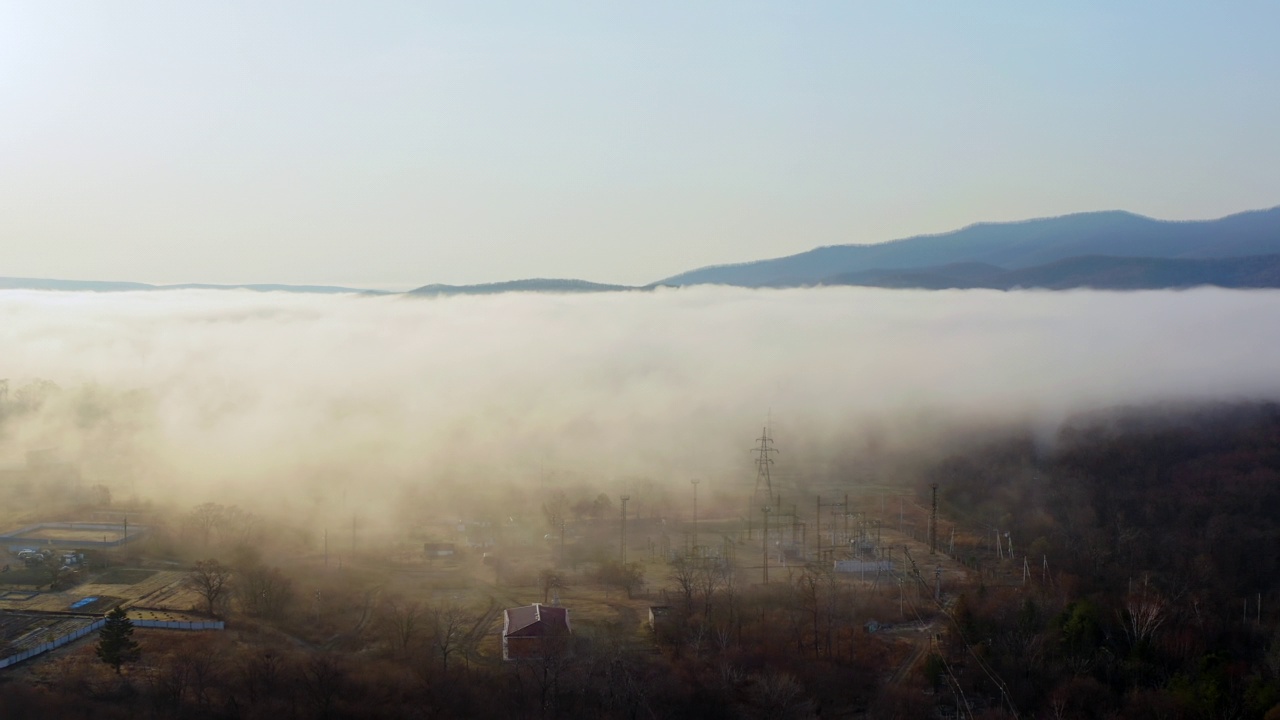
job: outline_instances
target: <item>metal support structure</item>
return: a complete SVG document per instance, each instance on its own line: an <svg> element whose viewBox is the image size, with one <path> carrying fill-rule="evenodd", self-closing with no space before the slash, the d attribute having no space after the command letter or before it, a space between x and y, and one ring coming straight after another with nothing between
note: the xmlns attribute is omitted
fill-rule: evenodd
<svg viewBox="0 0 1280 720"><path fill-rule="evenodd" d="M627 516L626 505L630 498L627 494L620 497L621 505L621 533L620 550L621 564L626 565L626 523Z"/></svg>
<svg viewBox="0 0 1280 720"><path fill-rule="evenodd" d="M700 479L691 479L691 483L693 487L693 539L692 554L696 556L698 553L698 521L697 506L698 494L697 492Z"/></svg>
<svg viewBox="0 0 1280 720"><path fill-rule="evenodd" d="M771 511L771 507L767 505L761 508L764 520L762 534L763 575L763 583L768 585L768 549L768 517Z"/></svg>
<svg viewBox="0 0 1280 720"><path fill-rule="evenodd" d="M842 512L847 510L848 506L847 493L843 502L823 502L820 496L817 497L817 509L815 517L816 521L815 533L816 545L819 555L821 555L822 546L821 523L821 516L822 508L826 507L831 509L832 521L831 531L832 535L831 544L834 549L838 544L835 539L835 523L837 515L836 509L839 508ZM846 515L845 522L846 537L847 535L847 524L848 520Z"/></svg>
<svg viewBox="0 0 1280 720"><path fill-rule="evenodd" d="M938 501L938 484L934 482L931 486L932 494L929 535L930 551L930 555L935 555L937 551L937 523Z"/></svg>
<svg viewBox="0 0 1280 720"><path fill-rule="evenodd" d="M778 452L776 448L772 447L773 440L770 436L767 426L762 429L762 436L757 439L759 446L753 450L759 454L756 460L757 470L757 478L752 497L753 501L758 498L763 484L765 493L765 505L772 501L773 495L770 467L774 462L769 454Z"/></svg>

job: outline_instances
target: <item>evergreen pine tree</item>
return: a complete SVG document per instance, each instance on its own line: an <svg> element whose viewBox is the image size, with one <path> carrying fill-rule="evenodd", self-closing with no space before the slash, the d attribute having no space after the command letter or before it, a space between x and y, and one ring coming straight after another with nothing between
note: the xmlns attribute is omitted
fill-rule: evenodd
<svg viewBox="0 0 1280 720"><path fill-rule="evenodd" d="M105 624L99 631L99 641L97 647L97 655L105 663L110 664L119 675L122 663L138 660L141 654L139 646L132 638L134 628L123 608L118 606L107 614Z"/></svg>

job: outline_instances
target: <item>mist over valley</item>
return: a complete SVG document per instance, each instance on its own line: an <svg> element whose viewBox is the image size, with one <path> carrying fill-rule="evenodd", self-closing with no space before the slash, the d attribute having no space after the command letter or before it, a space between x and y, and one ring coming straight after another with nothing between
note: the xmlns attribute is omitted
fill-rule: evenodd
<svg viewBox="0 0 1280 720"><path fill-rule="evenodd" d="M52 448L122 496L134 492L174 499L243 492L265 506L310 504L315 512L348 487L362 490L340 504L390 508L402 487L462 482L478 488L566 472L622 490L630 477L677 483L696 475L724 493L747 486L754 474L747 448L767 418L787 446L787 466L818 473L852 457L871 429L887 448L927 447L946 426L1027 425L1050 444L1062 420L1075 413L1112 406L1166 401L1274 399L1280 339L1265 330L1280 307L1280 293L1212 290L1151 293L826 290L766 291L708 288L635 295L519 295L422 299L184 291L162 295L2 293L0 306L9 342L4 364L11 394L38 377L59 386L32 412L5 423L3 453L11 464L33 449Z"/></svg>

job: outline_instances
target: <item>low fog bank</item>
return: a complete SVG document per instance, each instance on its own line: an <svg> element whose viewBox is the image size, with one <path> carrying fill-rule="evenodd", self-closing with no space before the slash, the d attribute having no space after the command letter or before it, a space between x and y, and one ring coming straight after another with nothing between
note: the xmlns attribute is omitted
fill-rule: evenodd
<svg viewBox="0 0 1280 720"><path fill-rule="evenodd" d="M382 511L396 507L408 487L421 496L525 482L583 482L620 491L629 483L704 479L710 492L750 491L755 476L750 447L770 417L780 478L856 477L893 481L880 458L941 455L957 437L1028 425L1047 443L1071 414L1126 403L1280 398L1280 335L1271 329L1280 311L1280 291L1090 292L891 291L855 288L757 291L723 288L590 295L510 295L424 299L199 291L103 294L0 291L0 378L8 378L7 410L0 433L0 466L23 464L29 451L55 448L58 457L79 464L85 483L104 483L116 497L151 497L193 504L209 500L241 502L260 512Z"/></svg>

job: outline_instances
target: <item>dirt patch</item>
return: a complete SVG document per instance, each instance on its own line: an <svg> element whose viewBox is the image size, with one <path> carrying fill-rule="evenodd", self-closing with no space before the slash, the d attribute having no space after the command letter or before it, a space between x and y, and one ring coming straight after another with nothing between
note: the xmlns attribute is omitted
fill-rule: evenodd
<svg viewBox="0 0 1280 720"><path fill-rule="evenodd" d="M9 586L40 586L49 584L49 573L43 569L31 568L14 568L5 572L0 572L0 587Z"/></svg>
<svg viewBox="0 0 1280 720"><path fill-rule="evenodd" d="M93 579L93 584L112 585L135 585L156 575L158 571L132 568L112 568Z"/></svg>

